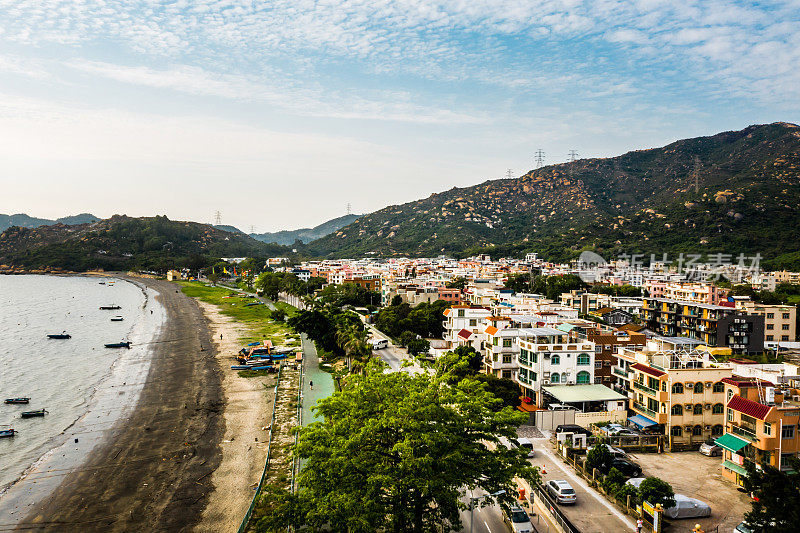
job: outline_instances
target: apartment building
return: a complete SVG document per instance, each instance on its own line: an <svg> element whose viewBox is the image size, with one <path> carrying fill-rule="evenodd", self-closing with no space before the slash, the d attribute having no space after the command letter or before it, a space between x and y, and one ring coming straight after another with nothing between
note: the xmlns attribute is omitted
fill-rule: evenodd
<svg viewBox="0 0 800 533"><path fill-rule="evenodd" d="M497 317L490 317L486 320L491 324L484 329L485 337L483 354L484 372L501 378L512 379L516 375L518 368L517 364L519 351L518 341L522 333L520 329L504 327L508 323Z"/></svg>
<svg viewBox="0 0 800 533"><path fill-rule="evenodd" d="M763 351L763 339L764 317L746 314L741 314L731 307L675 300L663 298L649 298L644 298L641 315L648 328L663 336L674 337L685 337L698 340L708 346L731 347L733 353L738 354L759 353ZM736 315L733 319L729 315Z"/></svg>
<svg viewBox="0 0 800 533"><path fill-rule="evenodd" d="M796 389L778 389L770 382L755 378L735 377L724 379L726 400L725 434L715 440L724 450L722 460L722 476L741 486L746 475L745 462L750 461L762 466L769 465L782 470L788 470L792 467L787 459L800 456L800 404Z"/></svg>
<svg viewBox="0 0 800 533"><path fill-rule="evenodd" d="M612 387L617 381L617 376L612 370L616 365L617 361L616 352L619 347L625 347L634 350L644 349L646 342L646 338L644 334L619 330L608 332L595 329L587 333L586 339L595 343L595 361L594 382L603 384Z"/></svg>
<svg viewBox="0 0 800 533"><path fill-rule="evenodd" d="M565 384L594 384L595 344L587 340L571 340L568 333L555 328L542 327L520 329L518 364L515 380L520 386L524 397L530 398L533 403L543 408L542 386Z"/></svg>
<svg viewBox="0 0 800 533"><path fill-rule="evenodd" d="M364 274L360 275L353 275L352 277L343 279L341 283L351 283L359 286L365 289L376 292L381 292L381 276L377 274Z"/></svg>
<svg viewBox="0 0 800 533"><path fill-rule="evenodd" d="M661 293L663 298L688 302L717 305L727 297L729 290L714 285L709 283L676 283L666 283Z"/></svg>
<svg viewBox="0 0 800 533"><path fill-rule="evenodd" d="M648 348L638 351L622 348L619 353L620 358L625 360L625 367L628 371L630 407L635 414L629 420L642 428L662 432L668 437L667 441L670 450L694 448L710 438L724 435L725 386L722 380L732 376L731 369L716 362L709 353L695 350L661 351L651 351L653 344L648 342Z"/></svg>
<svg viewBox="0 0 800 533"><path fill-rule="evenodd" d="M484 331L483 320L492 315L491 311L485 307L465 305L454 305L444 311L445 320L443 321L445 342L448 349L453 349L459 346L468 345L479 351L483 349Z"/></svg>
<svg viewBox="0 0 800 533"><path fill-rule="evenodd" d="M736 300L736 308L749 315L762 316L764 319L764 343L790 342L795 341L797 337L797 307L790 305L769 305L757 303L749 300Z"/></svg>

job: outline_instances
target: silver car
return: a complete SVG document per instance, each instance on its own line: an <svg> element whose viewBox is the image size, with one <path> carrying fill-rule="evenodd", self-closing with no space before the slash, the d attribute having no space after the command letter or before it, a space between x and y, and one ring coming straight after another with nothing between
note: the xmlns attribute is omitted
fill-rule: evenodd
<svg viewBox="0 0 800 533"><path fill-rule="evenodd" d="M707 456L713 457L717 456L721 456L723 452L722 448L716 444L714 440L709 440L700 445L699 452Z"/></svg>
<svg viewBox="0 0 800 533"><path fill-rule="evenodd" d="M509 525L513 533L536 533L528 515L525 510L518 506L512 506L514 507L504 509L503 517L505 522Z"/></svg>
<svg viewBox="0 0 800 533"><path fill-rule="evenodd" d="M664 509L664 516L671 519L694 518L698 518L711 516L711 509L709 505L697 499L680 494L674 494L675 503L676 502L674 506Z"/></svg>
<svg viewBox="0 0 800 533"><path fill-rule="evenodd" d="M577 499L576 493L569 483L565 480L549 480L546 485L547 490L557 503L562 504L572 504L576 503Z"/></svg>

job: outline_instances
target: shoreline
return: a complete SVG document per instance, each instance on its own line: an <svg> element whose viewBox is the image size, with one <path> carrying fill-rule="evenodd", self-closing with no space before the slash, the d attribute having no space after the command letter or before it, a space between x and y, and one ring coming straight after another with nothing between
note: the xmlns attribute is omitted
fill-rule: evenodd
<svg viewBox="0 0 800 533"><path fill-rule="evenodd" d="M241 337L247 334L247 329L241 324L222 314L216 306L198 299L197 302L208 320L217 349L216 361L223 375L222 386L225 397L224 411L225 431L221 446L221 463L211 476L214 489L195 531L213 533L236 532L253 498L253 488L260 480L266 459L268 432L264 430L274 398L273 393L274 375L259 377L243 378L229 368L234 361L231 357L241 346Z"/></svg>
<svg viewBox="0 0 800 533"><path fill-rule="evenodd" d="M207 320L195 302L181 293L179 288L170 282L102 272L103 276L118 278L144 286L156 292L155 298L164 309L166 318L152 345L149 370L140 394L129 416L103 432L102 439L82 465L63 476L60 484L17 525L17 530L53 531L62 530L98 531L188 531L197 523L213 489L209 479L220 462L220 446L225 424L222 414L223 397L220 371L215 360L216 348L211 342Z"/></svg>

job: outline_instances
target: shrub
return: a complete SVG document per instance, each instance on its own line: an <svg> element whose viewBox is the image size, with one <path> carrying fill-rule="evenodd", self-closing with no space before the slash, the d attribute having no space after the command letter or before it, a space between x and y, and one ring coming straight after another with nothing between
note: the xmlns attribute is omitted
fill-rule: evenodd
<svg viewBox="0 0 800 533"><path fill-rule="evenodd" d="M646 478L641 484L639 488L639 496L642 501L646 501L654 505L661 504L663 508L668 508L675 505L674 492L670 484L659 478L650 476Z"/></svg>

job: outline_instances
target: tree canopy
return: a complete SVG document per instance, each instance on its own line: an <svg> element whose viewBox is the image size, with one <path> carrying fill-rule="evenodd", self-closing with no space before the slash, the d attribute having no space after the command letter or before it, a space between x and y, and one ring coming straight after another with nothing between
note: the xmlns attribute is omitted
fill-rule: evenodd
<svg viewBox="0 0 800 533"><path fill-rule="evenodd" d="M305 463L299 475L297 494L285 494L273 515L261 520L256 528L262 531L276 531L287 525L306 526L312 531L323 529L356 533L383 530L392 532L457 531L461 529L460 510L466 508L464 495L467 490L482 489L489 493L505 490L504 501L511 502L516 491L513 480L517 475L535 483L539 482L538 471L526 460L526 450L501 446L500 438L515 439L517 426L524 421L524 415L509 408L497 410L498 400L475 379L464 379L454 384L440 376L428 374L385 373L375 364L367 368L365 374L350 376L346 388L318 402L316 409L321 418L300 430L295 452Z"/></svg>
<svg viewBox="0 0 800 533"><path fill-rule="evenodd" d="M750 460L745 462L747 475L744 479L744 489L753 495L752 508L745 516L747 522L751 530L757 533L786 533L795 532L800 522L800 468L800 462L795 458L790 460L794 473L783 472L767 464L758 470Z"/></svg>

